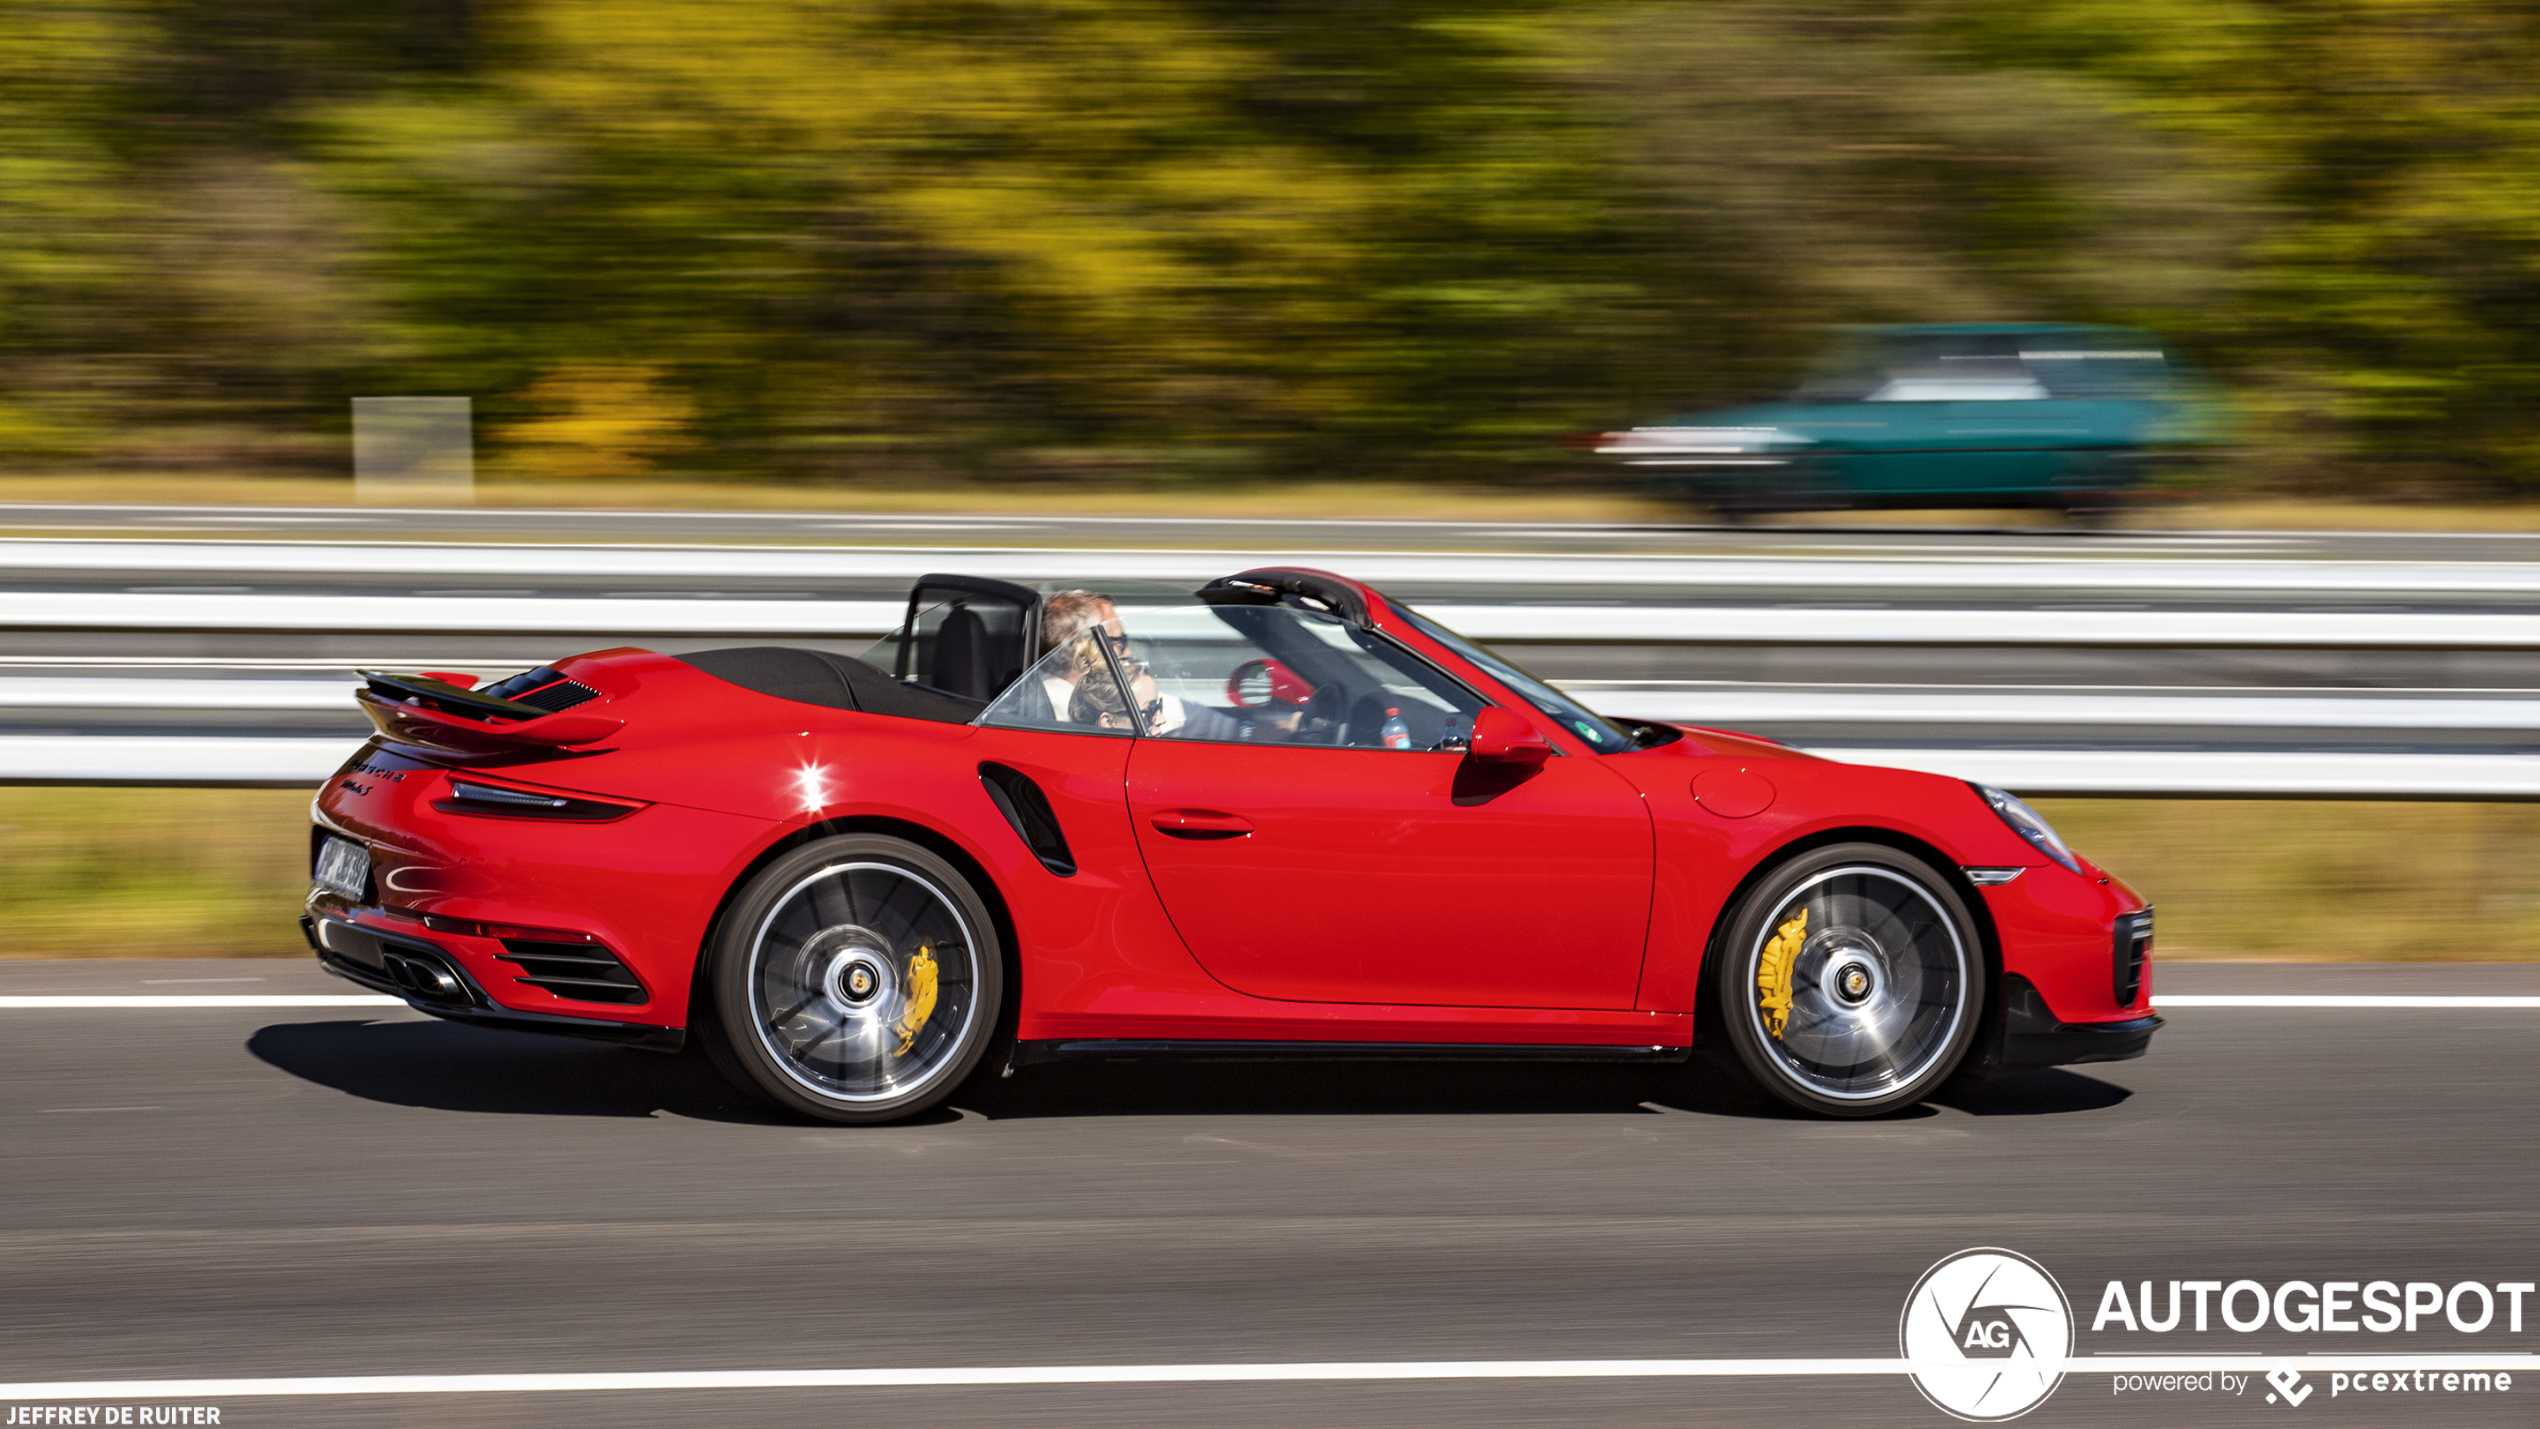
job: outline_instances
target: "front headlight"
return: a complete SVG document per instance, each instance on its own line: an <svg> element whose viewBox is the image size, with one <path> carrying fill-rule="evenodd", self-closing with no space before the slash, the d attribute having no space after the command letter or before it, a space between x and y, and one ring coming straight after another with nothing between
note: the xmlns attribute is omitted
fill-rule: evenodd
<svg viewBox="0 0 2540 1429"><path fill-rule="evenodd" d="M2004 790L1979 784L1970 785L2005 823L2041 852L2058 864L2077 874L2081 871L2076 857L2047 821L2023 801Z"/></svg>

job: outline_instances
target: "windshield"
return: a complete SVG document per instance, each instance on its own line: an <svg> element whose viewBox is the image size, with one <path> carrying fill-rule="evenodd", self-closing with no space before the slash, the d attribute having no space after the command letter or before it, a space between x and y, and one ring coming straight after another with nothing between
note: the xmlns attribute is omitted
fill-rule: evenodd
<svg viewBox="0 0 2540 1429"><path fill-rule="evenodd" d="M2159 342L2146 334L2119 329L2077 329L2034 332L1864 333L1838 343L1793 395L1800 402L1994 401L2147 397L2166 394L2173 378Z"/></svg>
<svg viewBox="0 0 2540 1429"><path fill-rule="evenodd" d="M1488 673L1600 753L1622 752L1636 747L1634 740L1609 722L1517 666L1406 607L1396 606L1395 610L1420 631Z"/></svg>
<svg viewBox="0 0 2540 1429"><path fill-rule="evenodd" d="M983 714L982 723L1095 733L1124 732L1154 738L1412 752L1456 750L1466 746L1483 698L1399 644L1329 615L1286 605L1116 606L1088 591L1100 620L1054 651Z"/></svg>

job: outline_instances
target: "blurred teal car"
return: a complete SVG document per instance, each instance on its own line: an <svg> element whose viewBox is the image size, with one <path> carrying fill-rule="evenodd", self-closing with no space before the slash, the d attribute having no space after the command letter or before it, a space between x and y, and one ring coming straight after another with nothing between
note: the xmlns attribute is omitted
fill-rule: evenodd
<svg viewBox="0 0 2540 1429"><path fill-rule="evenodd" d="M1594 450L1619 460L1659 488L1732 516L1758 512L1856 508L2048 508L2086 516L2126 504L2158 462L2177 458L2206 441L2202 401L2157 337L2138 330L2105 326L2048 324L1954 324L1878 327L1851 331L1785 401L1684 415L1594 439Z"/></svg>

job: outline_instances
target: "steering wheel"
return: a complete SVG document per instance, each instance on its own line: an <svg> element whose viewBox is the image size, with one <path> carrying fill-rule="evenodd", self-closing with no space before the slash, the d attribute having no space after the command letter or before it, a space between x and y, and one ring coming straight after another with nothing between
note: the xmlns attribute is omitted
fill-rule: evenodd
<svg viewBox="0 0 2540 1429"><path fill-rule="evenodd" d="M1304 744L1339 745L1346 739L1350 706L1348 697L1336 681L1319 686L1302 707L1294 742Z"/></svg>

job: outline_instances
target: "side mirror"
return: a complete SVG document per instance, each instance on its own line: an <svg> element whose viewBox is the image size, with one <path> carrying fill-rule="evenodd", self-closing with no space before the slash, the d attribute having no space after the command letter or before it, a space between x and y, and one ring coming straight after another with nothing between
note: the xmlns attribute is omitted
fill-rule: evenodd
<svg viewBox="0 0 2540 1429"><path fill-rule="evenodd" d="M1556 752L1550 743L1520 716L1504 708L1492 706L1477 711L1469 744L1469 757L1478 762L1526 767L1538 767Z"/></svg>

